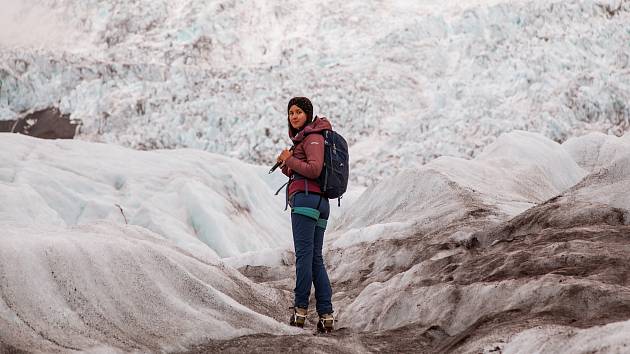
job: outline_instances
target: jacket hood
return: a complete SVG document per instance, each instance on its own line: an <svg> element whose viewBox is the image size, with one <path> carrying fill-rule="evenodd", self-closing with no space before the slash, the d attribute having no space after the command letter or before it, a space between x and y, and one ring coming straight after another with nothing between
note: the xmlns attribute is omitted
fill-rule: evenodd
<svg viewBox="0 0 630 354"><path fill-rule="evenodd" d="M302 141L306 135L313 133L318 133L324 130L332 130L332 126L328 119L324 117L318 117L316 116L313 121L313 122L309 124L301 130L294 136L291 136L291 131L289 131L289 135L294 144L296 144Z"/></svg>

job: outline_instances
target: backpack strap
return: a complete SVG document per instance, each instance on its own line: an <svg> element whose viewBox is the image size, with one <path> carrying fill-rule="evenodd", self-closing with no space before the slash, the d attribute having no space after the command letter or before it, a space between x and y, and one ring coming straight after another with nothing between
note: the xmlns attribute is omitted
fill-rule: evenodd
<svg viewBox="0 0 630 354"><path fill-rule="evenodd" d="M286 187L285 192L285 206L284 210L286 211L288 207L289 203L289 198L288 191L290 183L294 180L299 179L303 179L305 180L306 188L306 195L308 195L308 186L307 182L308 180L304 177L294 172L287 182L280 187L275 193L274 195L278 195L282 189Z"/></svg>
<svg viewBox="0 0 630 354"><path fill-rule="evenodd" d="M289 178L289 180L284 184L276 191L275 195L278 195L281 190L286 187L286 194L285 198L286 198L284 211L285 210L286 211L288 207L289 201L288 191L289 183L291 182L291 178Z"/></svg>
<svg viewBox="0 0 630 354"><path fill-rule="evenodd" d="M286 183L281 186L275 193L274 195L278 195L281 190L286 186L288 186L289 183L291 179L289 179Z"/></svg>

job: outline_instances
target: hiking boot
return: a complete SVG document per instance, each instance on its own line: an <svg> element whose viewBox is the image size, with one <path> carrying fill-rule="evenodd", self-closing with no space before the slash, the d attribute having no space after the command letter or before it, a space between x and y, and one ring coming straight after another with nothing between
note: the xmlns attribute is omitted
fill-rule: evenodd
<svg viewBox="0 0 630 354"><path fill-rule="evenodd" d="M334 322L335 320L332 314L332 313L328 314L324 314L319 316L319 320L317 326L317 328L318 332L323 333L328 333L334 330Z"/></svg>
<svg viewBox="0 0 630 354"><path fill-rule="evenodd" d="M303 328L306 320L307 314L307 309L300 308L298 307L294 307L293 309L294 311L290 319L289 325L293 326L297 326L295 327Z"/></svg>

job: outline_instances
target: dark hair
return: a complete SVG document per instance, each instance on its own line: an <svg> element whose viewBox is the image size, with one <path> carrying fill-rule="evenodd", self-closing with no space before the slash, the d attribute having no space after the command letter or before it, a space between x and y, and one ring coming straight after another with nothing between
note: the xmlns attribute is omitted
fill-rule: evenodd
<svg viewBox="0 0 630 354"><path fill-rule="evenodd" d="M289 131L291 136L293 137L313 121L313 107L311 102L308 98L304 97L293 97L289 102L287 108L287 118ZM306 115L307 119L304 125L299 129L293 128L290 122L288 115L289 109L294 105L298 106Z"/></svg>

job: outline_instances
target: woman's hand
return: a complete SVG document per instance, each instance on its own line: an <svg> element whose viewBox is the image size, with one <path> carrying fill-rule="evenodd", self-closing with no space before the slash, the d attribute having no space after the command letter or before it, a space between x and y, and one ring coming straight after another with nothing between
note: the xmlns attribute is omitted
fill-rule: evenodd
<svg viewBox="0 0 630 354"><path fill-rule="evenodd" d="M283 166L288 159L292 156L292 151L288 149L286 149L282 151L282 153L278 156L277 161L277 162L281 162Z"/></svg>

